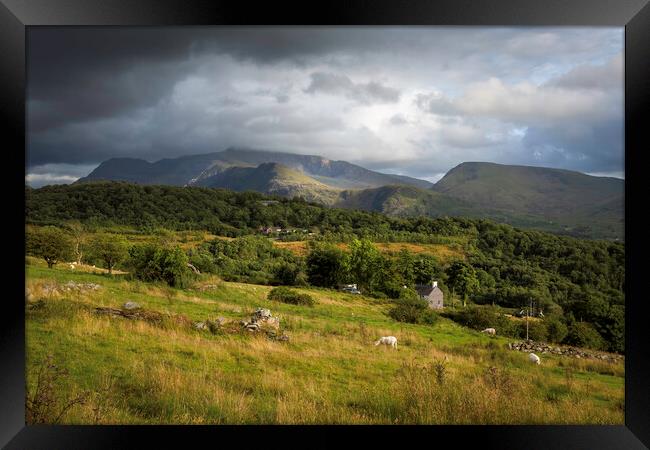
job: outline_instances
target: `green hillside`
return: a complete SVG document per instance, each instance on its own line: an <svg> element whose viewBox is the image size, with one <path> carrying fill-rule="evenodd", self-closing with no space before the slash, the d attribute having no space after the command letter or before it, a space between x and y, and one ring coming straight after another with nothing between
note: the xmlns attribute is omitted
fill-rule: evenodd
<svg viewBox="0 0 650 450"><path fill-rule="evenodd" d="M479 216L481 212L471 204L462 200L458 200L448 196L427 190L419 189L415 187L390 185L378 188L352 191L343 191L334 205L338 207L378 212L397 217L411 217L424 216L428 217L451 216Z"/></svg>
<svg viewBox="0 0 650 450"><path fill-rule="evenodd" d="M338 197L338 191L298 171L277 163L264 163L255 168L241 167L231 167L209 177L201 179L198 185L207 187L224 188L239 191L255 191L267 194L274 194L289 198L301 197L308 201L323 203L331 203Z"/></svg>
<svg viewBox="0 0 650 450"><path fill-rule="evenodd" d="M463 163L449 171L432 189L437 192L478 205L484 209L512 215L527 215L543 219L546 223L545 228L588 234L610 238L622 238L624 221L623 207L624 203L624 180L605 177L595 177L572 171L539 167L517 166L478 162Z"/></svg>
<svg viewBox="0 0 650 450"><path fill-rule="evenodd" d="M624 420L624 363L542 354L542 365L530 364L527 353L507 350L508 338L488 336L441 318L433 326L397 323L386 314L389 303L325 289L301 288L316 299L315 307L290 305L266 299L270 287L226 282L206 276L187 289L173 289L154 284L128 280L125 275L108 276L70 270L65 266L48 270L42 262L30 258L27 268L26 338L27 394L39 408L26 421L73 424L622 424ZM259 307L268 308L280 321L280 332L289 340L281 341L263 333L242 332L238 323ZM137 302L141 309L131 318L100 314L102 307L120 311L126 301ZM194 329L194 322L223 319L226 324L215 331ZM398 337L397 349L372 345L377 338L389 335ZM37 392L38 373L45 382Z"/></svg>

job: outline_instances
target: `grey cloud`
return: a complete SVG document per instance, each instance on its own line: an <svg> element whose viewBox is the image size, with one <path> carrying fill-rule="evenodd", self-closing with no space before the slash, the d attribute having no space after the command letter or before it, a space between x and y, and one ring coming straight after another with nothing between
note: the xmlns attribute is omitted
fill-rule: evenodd
<svg viewBox="0 0 650 450"><path fill-rule="evenodd" d="M623 61L621 53L604 65L581 65L575 68L563 75L549 81L546 85L549 86L567 89L581 89L610 90L615 89L622 90L623 74Z"/></svg>
<svg viewBox="0 0 650 450"><path fill-rule="evenodd" d="M416 105L423 111L433 113L433 114L454 116L459 114L457 107L453 104L451 100L440 95L434 94L418 94L415 101Z"/></svg>
<svg viewBox="0 0 650 450"><path fill-rule="evenodd" d="M149 160L222 150L230 145L319 154L424 177L445 171L464 160L489 160L506 163L534 163L538 157L562 167L610 172L622 168L622 66L599 64L622 50L622 29L403 27L199 27L177 28L83 28L36 28L28 30L28 117L27 154L31 177L65 180L75 169L63 167L37 173L32 168L52 163L92 165L114 156L135 156ZM500 80L504 97L462 102L463 91L479 82L473 94L482 92L489 78ZM533 94L511 89L515 84L535 78L544 80L557 73L565 74L544 82ZM495 136L510 127L528 128L524 138L501 139ZM556 91L574 97L571 108L557 106L559 95L548 95ZM484 140L470 126L479 122ZM405 117L413 126L382 126L404 124Z"/></svg>
<svg viewBox="0 0 650 450"><path fill-rule="evenodd" d="M534 155L537 151L539 155L531 160L545 163L553 166L588 172L603 172L624 170L624 123L618 119L594 123L582 124L577 122L568 127L554 127L550 128L534 127L528 129L523 140L525 147Z"/></svg>
<svg viewBox="0 0 650 450"><path fill-rule="evenodd" d="M403 115L399 114L397 114L392 116L389 120L390 124L398 126L401 125L407 124L408 122Z"/></svg>
<svg viewBox="0 0 650 450"><path fill-rule="evenodd" d="M311 81L305 92L313 94L321 92L328 94L341 95L365 105L377 103L394 103L399 100L400 94L398 90L373 81L368 83L354 83L348 76L322 72L315 72L310 75Z"/></svg>

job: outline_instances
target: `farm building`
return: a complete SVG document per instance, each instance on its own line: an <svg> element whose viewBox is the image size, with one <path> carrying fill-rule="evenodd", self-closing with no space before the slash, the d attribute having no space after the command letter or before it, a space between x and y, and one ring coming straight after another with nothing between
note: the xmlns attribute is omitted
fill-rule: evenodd
<svg viewBox="0 0 650 450"><path fill-rule="evenodd" d="M437 286L437 281L433 281L431 284L425 285L416 285L416 290L419 296L423 299L428 303L430 308L435 309L443 309L443 293L441 289Z"/></svg>

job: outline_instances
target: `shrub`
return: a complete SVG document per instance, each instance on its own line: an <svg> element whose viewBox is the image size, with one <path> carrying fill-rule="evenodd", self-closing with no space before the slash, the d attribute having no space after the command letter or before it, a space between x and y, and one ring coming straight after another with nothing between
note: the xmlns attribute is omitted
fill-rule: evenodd
<svg viewBox="0 0 650 450"><path fill-rule="evenodd" d="M550 318L546 319L548 334L548 341L560 343L564 340L568 333L568 327L562 322L557 318Z"/></svg>
<svg viewBox="0 0 650 450"><path fill-rule="evenodd" d="M429 306L427 302L421 299L411 291L404 290L404 293L402 294L400 299L396 300L396 306L389 311L389 316L395 320L401 322L417 324L425 324L432 325L437 321L438 316Z"/></svg>
<svg viewBox="0 0 650 450"><path fill-rule="evenodd" d="M315 286L328 287L332 287L346 280L348 269L348 257L346 253L332 244L326 243L320 243L313 246L306 259L307 275L309 283Z"/></svg>
<svg viewBox="0 0 650 450"><path fill-rule="evenodd" d="M306 276L298 264L287 262L282 262L274 268L273 272L276 279L281 285L306 285L307 281Z"/></svg>
<svg viewBox="0 0 650 450"><path fill-rule="evenodd" d="M499 316L493 308L487 307L470 306L470 307L451 313L451 319L463 325L477 330L481 330L490 327L496 328L496 324Z"/></svg>
<svg viewBox="0 0 650 450"><path fill-rule="evenodd" d="M28 425L45 423L52 424L58 424L71 408L76 405L83 405L87 401L89 394L88 390L83 392L74 398L66 397L62 394L61 386L68 376L67 369L59 367L54 361L52 355L47 355L38 367L35 384L34 388L28 388L25 406L25 418Z"/></svg>
<svg viewBox="0 0 650 450"><path fill-rule="evenodd" d="M214 256L210 252L203 248L198 248L196 249L191 249L188 253L189 258L189 262L193 265L202 273L217 273L217 268L214 262Z"/></svg>
<svg viewBox="0 0 650 450"><path fill-rule="evenodd" d="M192 273L187 266L188 260L187 255L178 247L164 247L154 244L135 245L129 250L131 264L134 269L133 273L135 277L143 281L151 282L156 281L165 281L169 286L176 287L183 287L187 286L192 277Z"/></svg>
<svg viewBox="0 0 650 450"><path fill-rule="evenodd" d="M268 295L268 299L281 302L290 304L312 306L315 304L315 300L310 295L301 293L286 287L281 286L272 289Z"/></svg>
<svg viewBox="0 0 650 450"><path fill-rule="evenodd" d="M539 321L530 320L528 324L528 336L530 340L541 342L545 342L549 340L548 328L545 322ZM518 323L518 336L524 338L526 337L526 321L522 321Z"/></svg>
<svg viewBox="0 0 650 450"><path fill-rule="evenodd" d="M584 322L574 322L569 328L568 333L563 343L580 347L585 347L599 350L605 348L605 343L602 337L594 328L591 324Z"/></svg>
<svg viewBox="0 0 650 450"><path fill-rule="evenodd" d="M482 330L486 328L495 328L498 335L517 337L521 336L521 330L517 323L511 320L499 313L497 307L487 306L471 306L458 311L449 311L445 312L445 316L462 325L477 330ZM525 337L525 325L524 323L523 334Z"/></svg>

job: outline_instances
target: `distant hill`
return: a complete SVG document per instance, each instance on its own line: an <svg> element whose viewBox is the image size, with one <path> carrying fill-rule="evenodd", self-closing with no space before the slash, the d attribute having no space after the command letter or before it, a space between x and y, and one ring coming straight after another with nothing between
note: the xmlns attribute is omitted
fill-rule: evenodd
<svg viewBox="0 0 650 450"><path fill-rule="evenodd" d="M144 160L129 158L113 158L104 162L86 177L77 181L84 182L92 180L104 180L127 181L142 184L203 185L202 181L232 167L254 167L268 163L277 163L301 172L330 187L341 189L355 189L377 187L392 184L409 185L425 188L431 187L432 183L410 177L380 173L343 161L334 161L318 156L235 148L230 148L224 151L206 154L185 156L172 159L164 159L151 163Z"/></svg>
<svg viewBox="0 0 650 450"><path fill-rule="evenodd" d="M579 232L613 238L622 238L624 221L624 180L608 177L596 177L573 171L540 167L505 165L482 162L466 162L455 167L433 186L432 190L459 200L470 202L494 213L541 219L547 223L545 228Z"/></svg>
<svg viewBox="0 0 650 450"><path fill-rule="evenodd" d="M616 178L596 177L568 170L477 162L462 163L451 170L436 184L403 176L378 173L344 161L332 161L319 156L231 148L221 152L161 160L154 163L132 158L117 158L106 161L77 184L95 180L118 180L144 184L211 187L278 195L290 198L298 197L330 206L376 212L398 217L419 216L437 217L446 216L485 218L523 228L531 228L579 237L614 239L624 239L624 181Z"/></svg>
<svg viewBox="0 0 650 450"><path fill-rule="evenodd" d="M480 216L480 211L471 203L453 198L439 193L410 186L402 186L393 185L376 188L359 190L349 190L341 192L335 206L350 209L358 209L383 213L388 215L400 217L419 216L437 217L442 216Z"/></svg>

